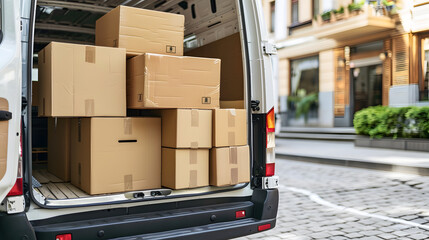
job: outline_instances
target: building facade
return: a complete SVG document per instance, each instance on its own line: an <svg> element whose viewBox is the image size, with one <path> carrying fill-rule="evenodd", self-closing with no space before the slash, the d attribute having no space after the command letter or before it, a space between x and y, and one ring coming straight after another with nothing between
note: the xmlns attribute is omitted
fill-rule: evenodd
<svg viewBox="0 0 429 240"><path fill-rule="evenodd" d="M425 0L380 0L376 1L330 0L262 0L267 27L278 48L278 57L277 68L279 104L278 109L282 126L353 127L353 117L356 112L366 107L379 105L394 106L429 105L428 79L429 75L429 1Z"/></svg>

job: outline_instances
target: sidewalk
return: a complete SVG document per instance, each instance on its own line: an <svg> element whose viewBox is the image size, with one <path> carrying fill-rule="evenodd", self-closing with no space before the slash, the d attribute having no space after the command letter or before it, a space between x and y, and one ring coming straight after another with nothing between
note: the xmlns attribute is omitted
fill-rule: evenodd
<svg viewBox="0 0 429 240"><path fill-rule="evenodd" d="M429 153L424 152L397 150L375 148L355 147L353 142L335 141L311 140L306 140L284 139L276 138L276 157L281 158L319 163L365 168L380 170L392 171L416 174L429 176Z"/></svg>

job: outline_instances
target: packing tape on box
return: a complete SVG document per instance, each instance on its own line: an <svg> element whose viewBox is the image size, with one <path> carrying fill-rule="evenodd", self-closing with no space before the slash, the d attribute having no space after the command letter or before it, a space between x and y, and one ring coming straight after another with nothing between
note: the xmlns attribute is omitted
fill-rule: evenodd
<svg viewBox="0 0 429 240"><path fill-rule="evenodd" d="M228 112L228 127L235 127L236 112L235 109L230 109Z"/></svg>
<svg viewBox="0 0 429 240"><path fill-rule="evenodd" d="M190 154L189 161L190 164L197 164L197 152L198 154L197 150L190 150Z"/></svg>
<svg viewBox="0 0 429 240"><path fill-rule="evenodd" d="M124 175L124 189L125 191L132 190L133 188L133 175L131 174L127 174L129 175Z"/></svg>
<svg viewBox="0 0 429 240"><path fill-rule="evenodd" d="M192 109L191 112L191 127L199 127L199 114L198 110L194 109Z"/></svg>
<svg viewBox="0 0 429 240"><path fill-rule="evenodd" d="M93 116L94 114L94 99L86 99L85 102L85 116Z"/></svg>
<svg viewBox="0 0 429 240"><path fill-rule="evenodd" d="M237 160L238 156L237 149L236 147L230 147L229 152L229 163L232 164L237 164Z"/></svg>
<svg viewBox="0 0 429 240"><path fill-rule="evenodd" d="M197 170L191 170L190 173L189 183L189 187L192 188L197 187Z"/></svg>
<svg viewBox="0 0 429 240"><path fill-rule="evenodd" d="M230 131L229 133L228 131L228 145L234 145L235 143L235 133L234 131Z"/></svg>
<svg viewBox="0 0 429 240"><path fill-rule="evenodd" d="M230 184L233 185L239 184L238 183L238 168L231 168L231 180Z"/></svg>
<svg viewBox="0 0 429 240"><path fill-rule="evenodd" d="M193 149L197 149L198 147L198 142L196 141L194 141L190 143L190 148Z"/></svg>
<svg viewBox="0 0 429 240"><path fill-rule="evenodd" d="M132 118L124 118L124 134L127 135L132 135Z"/></svg>
<svg viewBox="0 0 429 240"><path fill-rule="evenodd" d="M93 46L86 46L85 49L85 62L90 63L95 63L96 59L95 60L96 53L95 55L96 48Z"/></svg>

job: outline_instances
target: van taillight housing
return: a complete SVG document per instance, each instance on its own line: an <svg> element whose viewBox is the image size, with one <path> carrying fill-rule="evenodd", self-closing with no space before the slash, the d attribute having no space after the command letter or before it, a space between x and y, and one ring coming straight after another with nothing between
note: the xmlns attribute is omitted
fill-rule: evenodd
<svg viewBox="0 0 429 240"><path fill-rule="evenodd" d="M20 144L19 148L18 171L16 180L14 185L7 195L8 196L16 196L23 195L23 187L22 168L22 125L21 125Z"/></svg>
<svg viewBox="0 0 429 240"><path fill-rule="evenodd" d="M7 195L8 196L16 196L23 195L23 179L21 178L17 178L15 183L14 185Z"/></svg>
<svg viewBox="0 0 429 240"><path fill-rule="evenodd" d="M56 235L56 236L55 240L72 240L72 236L69 232L68 234L64 234Z"/></svg>
<svg viewBox="0 0 429 240"><path fill-rule="evenodd" d="M266 115L266 159L265 172L265 176L273 176L275 173L275 156L274 152L275 144L275 116L274 107L270 109L270 110Z"/></svg>
<svg viewBox="0 0 429 240"><path fill-rule="evenodd" d="M266 118L266 129L267 133L270 132L275 132L275 116L274 107L267 113Z"/></svg>

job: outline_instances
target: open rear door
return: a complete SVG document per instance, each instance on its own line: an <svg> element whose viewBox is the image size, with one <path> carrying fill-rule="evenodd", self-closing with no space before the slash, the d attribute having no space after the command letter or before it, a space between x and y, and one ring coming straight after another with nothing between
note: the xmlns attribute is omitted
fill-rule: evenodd
<svg viewBox="0 0 429 240"><path fill-rule="evenodd" d="M0 202L3 201L17 181L19 157L21 106L21 84L22 79L21 64L21 47L20 24L20 1L12 0L0 0L0 36ZM4 211L7 209L0 209Z"/></svg>

